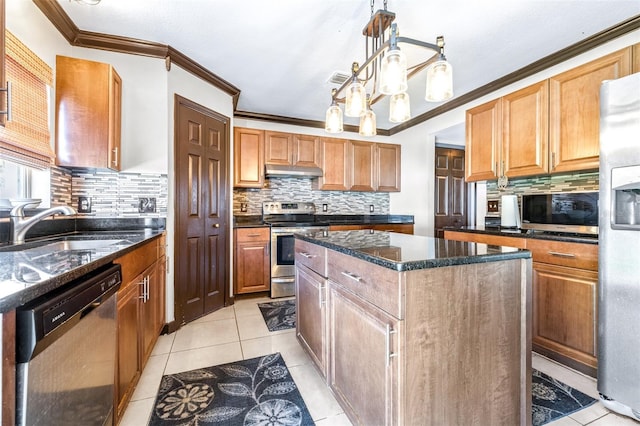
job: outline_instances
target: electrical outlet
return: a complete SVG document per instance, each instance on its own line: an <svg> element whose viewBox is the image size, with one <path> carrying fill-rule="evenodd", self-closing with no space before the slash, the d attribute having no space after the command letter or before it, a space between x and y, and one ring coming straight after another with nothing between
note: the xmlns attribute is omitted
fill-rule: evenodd
<svg viewBox="0 0 640 426"><path fill-rule="evenodd" d="M323 212L327 212L328 210L328 204L322 204L322 210Z"/></svg>
<svg viewBox="0 0 640 426"><path fill-rule="evenodd" d="M369 208L369 212L372 213L374 212L374 205L370 205Z"/></svg>
<svg viewBox="0 0 640 426"><path fill-rule="evenodd" d="M240 211L243 212L247 212L247 203L241 203L240 206Z"/></svg>
<svg viewBox="0 0 640 426"><path fill-rule="evenodd" d="M156 198L139 198L138 211L140 213L155 213L156 211Z"/></svg>
<svg viewBox="0 0 640 426"><path fill-rule="evenodd" d="M77 212L80 213L90 213L91 211L91 198L86 196L79 196L78 199Z"/></svg>

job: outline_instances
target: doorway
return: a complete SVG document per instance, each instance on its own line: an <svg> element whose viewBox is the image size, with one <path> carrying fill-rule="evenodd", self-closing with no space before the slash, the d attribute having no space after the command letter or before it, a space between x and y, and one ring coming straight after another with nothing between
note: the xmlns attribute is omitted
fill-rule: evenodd
<svg viewBox="0 0 640 426"><path fill-rule="evenodd" d="M445 228L459 228L467 224L467 186L465 182L465 153L463 149L435 146L435 171L434 194L434 237L443 238Z"/></svg>
<svg viewBox="0 0 640 426"><path fill-rule="evenodd" d="M229 303L229 260L228 187L230 119L180 96L175 95L175 139L174 143L175 161L175 230L174 253L175 273L174 285L176 322L179 326L221 308Z"/></svg>

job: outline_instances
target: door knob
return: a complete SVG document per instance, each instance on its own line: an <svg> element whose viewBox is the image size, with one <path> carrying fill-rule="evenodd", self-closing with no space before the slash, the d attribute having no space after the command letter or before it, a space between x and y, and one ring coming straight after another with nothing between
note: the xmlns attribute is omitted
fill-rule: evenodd
<svg viewBox="0 0 640 426"><path fill-rule="evenodd" d="M215 228L219 228L220 226L220 224L214 224L213 227Z"/></svg>

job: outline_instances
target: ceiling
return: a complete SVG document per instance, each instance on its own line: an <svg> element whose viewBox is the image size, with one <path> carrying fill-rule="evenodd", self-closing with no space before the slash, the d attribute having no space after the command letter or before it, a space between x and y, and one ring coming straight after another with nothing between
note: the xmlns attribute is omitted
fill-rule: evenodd
<svg viewBox="0 0 640 426"><path fill-rule="evenodd" d="M135 38L169 45L241 90L236 110L247 112L323 122L326 109L329 105L331 88L338 86L327 81L336 70L349 75L352 61L365 62L365 38L361 32L371 16L371 3L363 0L104 0L94 7L67 0L58 0L60 6L81 30ZM388 0L388 10L395 13L400 35L432 43L439 34L445 37L445 52L454 70L454 99L610 27L640 14L640 0L448 0L444 1ZM412 116L417 116L442 104L424 102L424 71L409 82ZM395 124L388 122L388 104L387 100L374 104L379 129L391 129ZM411 57L426 59L425 53L407 52L411 65ZM345 124L359 124L357 119L345 117ZM375 10L384 8L382 0L374 4Z"/></svg>

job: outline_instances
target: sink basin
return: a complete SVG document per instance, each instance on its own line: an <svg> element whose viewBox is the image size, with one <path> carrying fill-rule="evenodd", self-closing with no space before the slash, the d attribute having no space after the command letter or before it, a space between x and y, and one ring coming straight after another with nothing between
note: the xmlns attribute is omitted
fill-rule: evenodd
<svg viewBox="0 0 640 426"><path fill-rule="evenodd" d="M29 250L34 250L61 251L88 250L100 248L121 242L121 239L104 239L102 240L67 240L55 242L40 246Z"/></svg>

